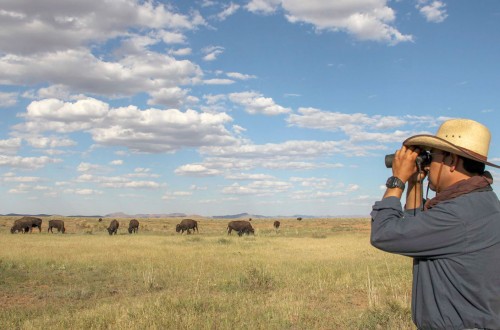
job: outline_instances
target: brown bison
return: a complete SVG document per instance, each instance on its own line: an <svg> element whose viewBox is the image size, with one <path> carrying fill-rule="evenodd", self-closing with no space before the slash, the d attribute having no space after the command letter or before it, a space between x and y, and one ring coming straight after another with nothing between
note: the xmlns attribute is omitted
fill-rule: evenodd
<svg viewBox="0 0 500 330"><path fill-rule="evenodd" d="M297 220L300 221L302 220L302 217L298 217Z"/></svg>
<svg viewBox="0 0 500 330"><path fill-rule="evenodd" d="M17 219L14 223L13 227L11 229L11 233L13 233L17 231L20 231L24 233L29 231L31 234L33 226L34 227L38 227L40 233L41 231L42 219L34 217L25 216L20 219Z"/></svg>
<svg viewBox="0 0 500 330"><path fill-rule="evenodd" d="M276 221L278 220L274 221L273 226L277 232L278 228L279 230L280 225L280 221Z"/></svg>
<svg viewBox="0 0 500 330"><path fill-rule="evenodd" d="M252 226L249 221L239 220L235 221L232 221L228 223L227 230L228 235L232 233L233 230L238 232L238 236L242 236L244 234L254 234L254 230Z"/></svg>
<svg viewBox="0 0 500 330"><path fill-rule="evenodd" d="M56 228L58 232L62 232L64 235L65 231L64 220L49 220L48 232L51 231L49 232L53 233L53 228Z"/></svg>
<svg viewBox="0 0 500 330"><path fill-rule="evenodd" d="M197 221L190 219L183 219L180 223L176 225L176 232L181 232L181 234L185 231L187 231L187 235L188 234L192 233L189 231L192 229L194 233L194 231L198 232L198 226Z"/></svg>
<svg viewBox="0 0 500 330"><path fill-rule="evenodd" d="M128 230L129 234L134 233L138 233L139 225L139 221L135 219L131 219L133 220L130 220Z"/></svg>
<svg viewBox="0 0 500 330"><path fill-rule="evenodd" d="M16 220L10 230L12 234L16 232L19 232L24 233L32 230L32 222L31 220L19 219L17 220Z"/></svg>
<svg viewBox="0 0 500 330"><path fill-rule="evenodd" d="M115 219L113 220L112 220L108 228L107 228L109 235L117 234L117 231L119 227L119 222Z"/></svg>

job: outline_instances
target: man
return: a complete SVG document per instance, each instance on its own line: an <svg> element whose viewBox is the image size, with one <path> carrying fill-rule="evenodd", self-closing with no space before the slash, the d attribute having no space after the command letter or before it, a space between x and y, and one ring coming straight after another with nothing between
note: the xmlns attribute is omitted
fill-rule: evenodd
<svg viewBox="0 0 500 330"><path fill-rule="evenodd" d="M374 204L372 214L371 244L384 251L413 257L412 319L419 329L500 329L500 202L490 185L493 181L491 175L484 171L486 165L500 167L487 161L490 138L490 131L479 122L463 119L451 119L441 125L436 135L416 135L405 140L401 149L396 152L392 166L393 177L389 178L383 199ZM429 188L436 192L436 197L426 201L422 211L422 181L427 174L429 182ZM417 156L425 150L430 152L431 161L420 172L416 163ZM406 187L407 191L405 210L404 212L400 200Z"/></svg>

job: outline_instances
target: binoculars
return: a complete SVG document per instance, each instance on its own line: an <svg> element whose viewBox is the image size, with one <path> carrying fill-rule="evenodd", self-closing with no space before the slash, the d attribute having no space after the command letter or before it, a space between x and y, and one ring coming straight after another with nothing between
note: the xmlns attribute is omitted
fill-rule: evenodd
<svg viewBox="0 0 500 330"><path fill-rule="evenodd" d="M416 165L420 168L422 168L430 164L431 160L431 154L427 151L423 151L417 156L416 161ZM393 161L395 156L395 154L389 154L385 156L385 166L388 168L392 168Z"/></svg>

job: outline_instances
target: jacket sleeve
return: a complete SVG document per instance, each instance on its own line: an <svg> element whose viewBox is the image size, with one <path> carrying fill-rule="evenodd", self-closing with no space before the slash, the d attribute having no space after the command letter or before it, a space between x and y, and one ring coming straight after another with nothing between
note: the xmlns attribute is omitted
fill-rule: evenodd
<svg viewBox="0 0 500 330"><path fill-rule="evenodd" d="M371 228L371 244L378 249L411 257L418 257L435 258L446 257L463 252L466 244L466 230L464 224L457 215L450 211L453 207L446 207L446 203L442 203L427 211L412 210L403 212L400 200L395 197L388 197L374 204L371 214L372 219Z"/></svg>

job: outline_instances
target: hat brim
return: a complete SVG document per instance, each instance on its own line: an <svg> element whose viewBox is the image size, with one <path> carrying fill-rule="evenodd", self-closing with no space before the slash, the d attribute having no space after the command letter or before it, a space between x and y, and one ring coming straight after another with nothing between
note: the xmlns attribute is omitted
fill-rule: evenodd
<svg viewBox="0 0 500 330"><path fill-rule="evenodd" d="M431 135L421 134L423 135L416 135L409 138L404 141L402 145L409 146L418 146L423 147L427 149L431 149L433 148L449 152L467 158L477 161L496 168L500 168L500 166L489 162L485 159L482 159L481 156L475 154L469 150L460 147L453 144L448 141L438 137Z"/></svg>

